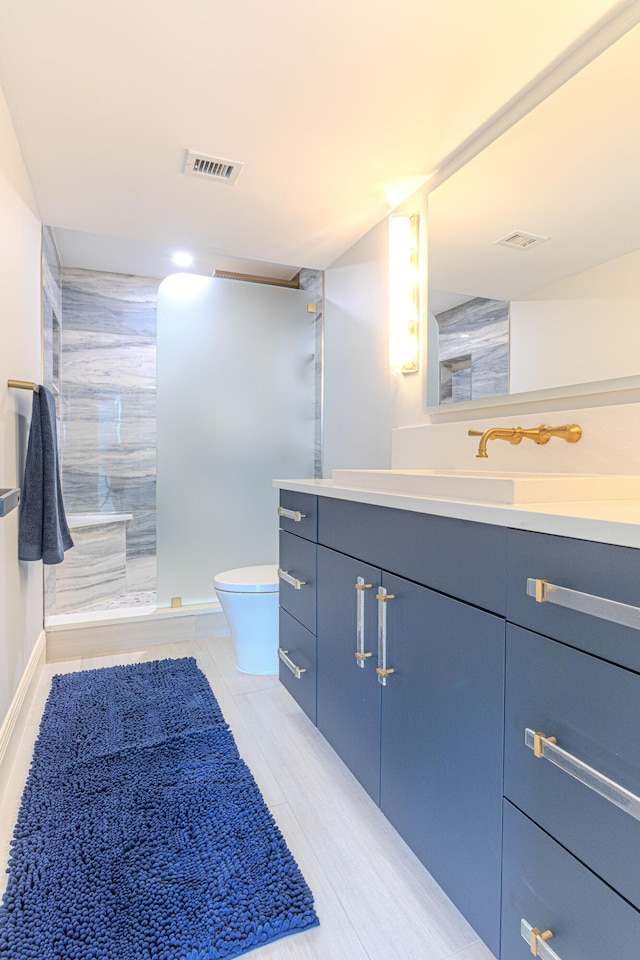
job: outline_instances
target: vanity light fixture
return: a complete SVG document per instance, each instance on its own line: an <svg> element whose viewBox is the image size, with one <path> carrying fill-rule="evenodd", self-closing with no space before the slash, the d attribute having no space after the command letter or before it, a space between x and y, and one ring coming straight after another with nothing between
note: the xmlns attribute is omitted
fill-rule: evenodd
<svg viewBox="0 0 640 960"><path fill-rule="evenodd" d="M175 266L186 268L192 266L193 262L193 256L185 251L180 251L173 254L172 261Z"/></svg>
<svg viewBox="0 0 640 960"><path fill-rule="evenodd" d="M419 367L420 332L419 315L420 306L419 289L419 219L417 214L409 215L392 215L389 219L389 322L390 366L393 374L418 372Z"/></svg>

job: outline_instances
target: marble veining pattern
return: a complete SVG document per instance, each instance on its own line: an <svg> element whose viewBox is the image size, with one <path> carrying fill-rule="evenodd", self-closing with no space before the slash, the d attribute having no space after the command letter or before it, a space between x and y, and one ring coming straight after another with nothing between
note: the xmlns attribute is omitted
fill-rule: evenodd
<svg viewBox="0 0 640 960"><path fill-rule="evenodd" d="M155 342L156 332L156 300L159 281L153 279L64 267L62 273L65 325L69 329L89 330L94 329L103 336L113 333L119 336L131 335L146 337Z"/></svg>
<svg viewBox="0 0 640 960"><path fill-rule="evenodd" d="M127 592L126 565L126 544L127 540L126 521L118 519L108 523L101 522L93 524L74 525L72 515L69 522L75 546L66 553L64 561L55 566L55 614L73 611L90 604L116 597Z"/></svg>
<svg viewBox="0 0 640 960"><path fill-rule="evenodd" d="M127 528L126 553L128 561L156 555L155 455L156 435L156 318L157 280L76 269L62 268L62 303L64 326L62 342L61 431L63 483L67 508L72 513L116 512L133 514ZM128 584L118 586L117 595L155 588L145 572L144 583L135 583L135 574L128 570ZM77 597L78 605L94 604L94 598ZM99 554L103 549L97 540L93 547Z"/></svg>
<svg viewBox="0 0 640 960"><path fill-rule="evenodd" d="M125 593L112 598L100 600L81 606L74 607L73 613L107 611L125 609L156 608L156 591L140 591L135 593Z"/></svg>
<svg viewBox="0 0 640 960"><path fill-rule="evenodd" d="M42 236L42 273L43 345L43 383L51 389L53 378L53 330L54 318L60 325L62 313L61 268L59 259L52 232L50 227L44 225Z"/></svg>
<svg viewBox="0 0 640 960"><path fill-rule="evenodd" d="M61 266L52 230L45 225L42 232L42 315L43 337L43 383L52 390L53 386L53 348L54 338L53 333L54 323L61 327L62 312ZM49 565L44 565L44 597L45 617L55 613L55 568ZM60 425L58 421L58 437L60 443Z"/></svg>
<svg viewBox="0 0 640 960"><path fill-rule="evenodd" d="M471 367L472 399L477 399L507 394L509 389L509 306L507 302L480 298L475 298L439 314L436 318L439 329L439 357L440 362L471 353Z"/></svg>

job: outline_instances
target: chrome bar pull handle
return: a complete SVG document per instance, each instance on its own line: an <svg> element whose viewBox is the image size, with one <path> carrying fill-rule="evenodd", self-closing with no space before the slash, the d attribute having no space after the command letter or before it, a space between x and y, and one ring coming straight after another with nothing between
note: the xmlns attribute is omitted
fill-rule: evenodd
<svg viewBox="0 0 640 960"><path fill-rule="evenodd" d="M551 603L615 623L635 629L640 630L640 607L631 605L590 594L585 593L550 583L545 579L527 578L526 594L540 603Z"/></svg>
<svg viewBox="0 0 640 960"><path fill-rule="evenodd" d="M372 656L371 652L365 652L364 645L364 602L365 590L371 588L372 584L365 582L364 578L358 576L355 586L357 593L356 624L356 646L355 657L360 668L364 668L366 659Z"/></svg>
<svg viewBox="0 0 640 960"><path fill-rule="evenodd" d="M539 928L531 926L525 919L521 919L521 936L529 945L530 952L533 956L542 958L542 960L561 960L557 953L548 945L548 941L553 938L553 933L549 930L541 932Z"/></svg>
<svg viewBox="0 0 640 960"><path fill-rule="evenodd" d="M302 668L298 666L287 656L288 651L278 646L278 657L287 667L293 674L296 679L301 679L301 675L306 672L306 668Z"/></svg>
<svg viewBox="0 0 640 960"><path fill-rule="evenodd" d="M299 522L307 516L299 511L291 510L278 505L277 511L277 515L280 517L284 517L291 520L295 522Z"/></svg>
<svg viewBox="0 0 640 960"><path fill-rule="evenodd" d="M536 758L544 758L575 779L637 820L640 820L640 797L609 778L583 761L558 746L556 737L549 737L530 728L525 728L525 745L532 749Z"/></svg>
<svg viewBox="0 0 640 960"><path fill-rule="evenodd" d="M278 577L285 582L297 590L300 590L302 586L306 585L306 581L303 581L292 576L286 571L278 567Z"/></svg>
<svg viewBox="0 0 640 960"><path fill-rule="evenodd" d="M387 592L386 588L380 587L376 596L378 603L378 665L376 669L378 680L381 685L386 686L387 678L395 672L394 669L387 667L387 630L386 607L387 603L394 598L394 595Z"/></svg>

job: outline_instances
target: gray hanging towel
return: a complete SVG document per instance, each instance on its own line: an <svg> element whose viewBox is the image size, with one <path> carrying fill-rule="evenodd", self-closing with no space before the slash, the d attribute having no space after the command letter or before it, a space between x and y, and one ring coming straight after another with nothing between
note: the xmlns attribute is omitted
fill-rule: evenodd
<svg viewBox="0 0 640 960"><path fill-rule="evenodd" d="M74 545L67 525L61 489L57 444L55 400L52 393L41 385L38 391L33 394L32 414L22 491L19 527L19 559L29 561L42 560L44 564L56 564L62 562L66 550Z"/></svg>

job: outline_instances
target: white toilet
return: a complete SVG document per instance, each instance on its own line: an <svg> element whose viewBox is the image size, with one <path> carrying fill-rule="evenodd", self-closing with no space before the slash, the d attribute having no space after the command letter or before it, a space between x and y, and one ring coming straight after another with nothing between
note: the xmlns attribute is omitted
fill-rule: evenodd
<svg viewBox="0 0 640 960"><path fill-rule="evenodd" d="M237 667L243 673L267 675L278 673L278 613L279 585L277 564L237 568L217 574L214 579L216 593L228 622L235 645Z"/></svg>

